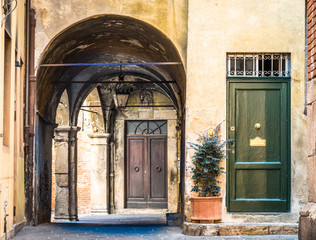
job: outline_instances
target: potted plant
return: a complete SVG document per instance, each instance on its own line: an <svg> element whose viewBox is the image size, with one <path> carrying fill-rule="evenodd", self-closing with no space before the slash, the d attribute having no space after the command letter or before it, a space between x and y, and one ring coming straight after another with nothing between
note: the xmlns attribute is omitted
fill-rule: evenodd
<svg viewBox="0 0 316 240"><path fill-rule="evenodd" d="M197 143L190 143L191 148L195 150L193 157L193 163L194 167L192 167L193 177L192 176L193 182L192 192L197 192L199 196L190 198L191 204L191 218L192 222L212 222L221 220L221 214L222 198L220 195L220 189L218 177L224 172L220 164L226 157L225 150L226 144L232 140L221 141L219 134L221 122L215 129L199 137Z"/></svg>

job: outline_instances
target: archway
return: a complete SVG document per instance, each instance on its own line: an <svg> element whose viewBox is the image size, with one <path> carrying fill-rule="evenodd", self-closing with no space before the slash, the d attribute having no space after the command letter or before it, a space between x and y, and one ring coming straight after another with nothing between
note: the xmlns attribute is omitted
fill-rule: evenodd
<svg viewBox="0 0 316 240"><path fill-rule="evenodd" d="M176 123L175 128L184 130L183 117L183 108L185 101L185 71L182 64L170 65L165 63L175 62L182 63L181 58L175 46L163 33L146 23L130 17L114 15L104 15L86 19L73 25L66 29L53 39L42 55L40 67L37 74L37 93L36 156L37 172L35 204L36 208L36 218L38 223L50 221L51 174L51 163L52 155L51 150L54 128L64 149L61 162L69 167L61 169L60 176L61 196L61 201L67 203L61 217L73 220L77 219L76 165L77 155L77 139L76 135L79 130L77 126L78 115L83 102L92 89L97 88L99 93L104 119L105 133L109 134L109 142L114 128L114 113L120 111L116 101L116 94L120 92L131 93L137 91L145 90L157 92L168 98L176 112ZM57 127L55 123L56 110L65 89L68 93L69 113L69 126L62 128ZM164 108L164 106L152 106L147 104L147 106L134 106L136 111L146 108ZM106 154L110 159L111 148L109 148ZM109 65L99 65L95 63L113 63ZM70 63L76 63L79 65L66 65ZM182 169L184 166L183 160L181 161ZM54 66L46 64L60 64ZM134 120L147 120L143 118ZM90 63L85 65L79 63ZM182 131L182 140L184 131Z"/></svg>

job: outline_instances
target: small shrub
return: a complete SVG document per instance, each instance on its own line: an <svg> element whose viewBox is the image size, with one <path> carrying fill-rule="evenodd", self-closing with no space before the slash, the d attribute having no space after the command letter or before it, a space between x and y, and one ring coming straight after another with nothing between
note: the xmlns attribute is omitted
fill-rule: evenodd
<svg viewBox="0 0 316 240"><path fill-rule="evenodd" d="M220 174L224 173L223 169L220 164L226 157L226 152L225 147L227 143L233 141L230 139L225 141L221 141L219 134L220 128L222 123L216 126L216 127L211 134L206 133L198 138L198 143L190 143L190 145L195 151L193 158L193 162L194 166L192 169L193 175L192 179L194 185L191 191L198 192L200 197L213 196L220 196L220 188L218 178Z"/></svg>

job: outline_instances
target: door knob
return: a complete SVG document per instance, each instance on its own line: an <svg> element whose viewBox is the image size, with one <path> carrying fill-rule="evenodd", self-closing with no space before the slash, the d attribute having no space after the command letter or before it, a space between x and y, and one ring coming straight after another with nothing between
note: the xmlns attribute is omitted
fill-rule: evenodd
<svg viewBox="0 0 316 240"><path fill-rule="evenodd" d="M261 127L260 123L256 123L254 127L255 127L255 129L259 130Z"/></svg>

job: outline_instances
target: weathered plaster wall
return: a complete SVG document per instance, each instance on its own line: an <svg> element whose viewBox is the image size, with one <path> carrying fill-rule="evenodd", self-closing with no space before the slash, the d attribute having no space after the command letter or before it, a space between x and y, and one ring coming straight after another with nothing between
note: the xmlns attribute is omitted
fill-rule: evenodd
<svg viewBox="0 0 316 240"><path fill-rule="evenodd" d="M224 200L223 207L223 222L261 221L286 221L297 222L299 209L306 200L306 160L307 153L306 130L306 117L304 113L304 93L305 89L304 72L305 55L304 51L305 41L305 12L304 1L271 0L267 1L253 0L231 0L227 1L215 0L200 0L198 1L189 1L188 14L188 37L187 70L186 119L186 141L193 141L197 138L197 134L210 127L214 127L226 118L226 52L291 52L291 161L292 165L291 186L291 213L261 215L255 214L247 215L227 213ZM189 199L191 186L190 171L188 167L191 163L192 151L186 150L186 178L185 187L186 219L190 219ZM222 180L222 193L225 198L226 186L225 175ZM225 125L222 133L225 137Z"/></svg>
<svg viewBox="0 0 316 240"><path fill-rule="evenodd" d="M187 0L113 0L103 1L105 0L75 0L65 1L57 0L53 1L49 0L32 0L32 7L35 8L37 16L36 37L36 64L39 63L40 56L50 41L63 30L73 24L84 19L97 15L114 14L128 16L144 21L159 29L170 38L178 49L183 59L186 60L187 12Z"/></svg>
<svg viewBox="0 0 316 240"><path fill-rule="evenodd" d="M8 215L7 220L7 237L14 235L14 227L19 225L25 223L24 212L25 207L24 188L24 160L23 137L23 97L24 91L23 87L25 66L24 68L25 58L25 1L18 1L18 5L14 12L10 15L11 21L11 27L6 29L9 31L11 40L11 58L9 62L5 62L5 31L4 12L2 8L4 1L0 0L1 11L0 28L0 239L4 239L4 216L5 218L4 206L5 202L9 203L6 209ZM10 84L8 89L4 89L4 68L5 64L10 64ZM10 92L10 107L6 113L4 111L4 91ZM9 136L9 143L5 147L3 138L4 130ZM21 61L21 67L15 67L15 60ZM9 122L9 126L4 126L4 117ZM14 218L13 210L16 205L16 215ZM16 110L16 121L14 116Z"/></svg>

